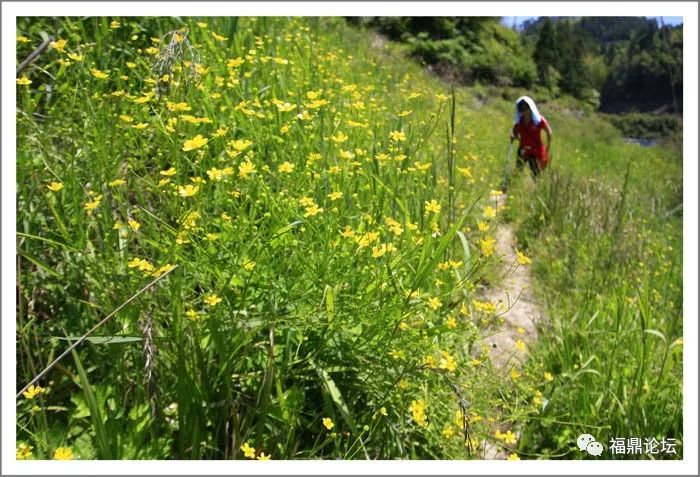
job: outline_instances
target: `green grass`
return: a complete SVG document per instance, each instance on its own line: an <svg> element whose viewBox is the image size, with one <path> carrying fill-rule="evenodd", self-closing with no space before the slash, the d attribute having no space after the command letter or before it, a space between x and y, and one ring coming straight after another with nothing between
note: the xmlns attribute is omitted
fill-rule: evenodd
<svg viewBox="0 0 700 477"><path fill-rule="evenodd" d="M546 299L552 324L520 378L505 388L488 365L488 353L473 345L499 321L473 306L484 287L495 279L496 262L481 243L490 233L477 230L491 191L501 181L512 102L494 94L481 103L482 90L449 87L402 57L403 47L371 48L371 38L344 25L340 19L224 18L192 19L124 18L117 29L106 19L31 19L19 20L17 31L31 40L17 45L22 60L49 30L67 41L64 50L51 48L24 74L33 83L18 86L17 147L18 221L17 389L21 388L74 340L174 264L177 268L127 306L38 383L45 392L17 401L17 441L33 447L30 458L51 458L58 447L70 447L79 459L241 459L245 442L275 459L470 458L464 441L494 440L493 425L511 421L525 431L519 449L499 441L500 446L525 457L578 456L574 437L581 424L617 432L648 432L680 437L680 347L671 344L681 333L678 212L656 217L649 210L671 211L681 197L679 151L636 148L622 143L613 127L595 117L585 129L562 102L541 106L556 131L553 167L534 190L525 177L515 178L507 217L518 225L521 244L533 256L540 295ZM171 71L150 69L174 35L162 36L185 25L196 54L185 48ZM614 387L581 368L594 350L597 356L587 367L614 380ZM190 149L187 145L200 134L207 144ZM618 369L612 360L632 357L636 360ZM541 380L544 370L555 374L554 384ZM592 270L613 261L603 277ZM564 419L577 425L551 428ZM601 333L586 333L585 326L600 327ZM627 186L621 173L631 163ZM668 261L662 276L652 273ZM543 395L550 405L541 413Z"/></svg>
<svg viewBox="0 0 700 477"><path fill-rule="evenodd" d="M599 124L567 128L564 123L563 138L556 142L557 149L574 150L558 161L535 187L522 179L512 191L519 199L509 213L518 228L518 239L533 257L540 298L546 303L550 324L530 361L551 371L556 377L545 393L549 403L544 413L527 425L527 438L521 442L521 448L553 453L587 430L607 446L613 437L674 438L680 444L682 437L682 178L681 153L671 145L646 148L624 145ZM676 455L660 455L655 458L676 458L683 453L679 445ZM558 421L575 422L581 425L561 425ZM567 131L574 131L577 137L566 137Z"/></svg>

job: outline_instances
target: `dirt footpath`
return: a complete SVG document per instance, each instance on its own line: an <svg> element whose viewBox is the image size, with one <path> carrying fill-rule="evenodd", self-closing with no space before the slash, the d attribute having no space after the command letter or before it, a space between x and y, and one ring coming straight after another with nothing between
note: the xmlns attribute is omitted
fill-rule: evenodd
<svg viewBox="0 0 700 477"><path fill-rule="evenodd" d="M514 231L509 224L500 223L496 231L496 242L495 253L500 257L501 267L499 275L503 281L484 292L483 298L492 303L502 303L504 321L494 333L483 338L475 348L480 350L484 344L488 347L491 363L497 375L501 375L504 383L510 383L509 375L513 367L518 368L525 360L528 347L538 339L536 325L545 319L540 305L534 301L532 290L533 280L530 265L521 265L517 263L516 243ZM482 442L480 457L484 459L505 459L509 455L491 442ZM505 203L508 196L500 195L491 197L495 208L500 209ZM518 340L524 341L526 346L524 351L519 351L515 344ZM507 432L503 427L499 427L500 432ZM514 428L513 432L518 435L518 431Z"/></svg>

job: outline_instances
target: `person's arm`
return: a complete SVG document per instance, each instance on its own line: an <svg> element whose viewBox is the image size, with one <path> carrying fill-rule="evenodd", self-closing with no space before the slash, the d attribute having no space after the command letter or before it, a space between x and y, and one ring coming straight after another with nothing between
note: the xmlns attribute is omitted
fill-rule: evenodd
<svg viewBox="0 0 700 477"><path fill-rule="evenodd" d="M512 143L518 136L517 131L516 124L514 124L510 135L510 142Z"/></svg>

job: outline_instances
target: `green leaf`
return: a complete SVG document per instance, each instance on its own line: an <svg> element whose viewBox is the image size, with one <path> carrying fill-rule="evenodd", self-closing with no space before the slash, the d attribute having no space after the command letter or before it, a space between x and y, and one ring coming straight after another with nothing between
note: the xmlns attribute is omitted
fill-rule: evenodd
<svg viewBox="0 0 700 477"><path fill-rule="evenodd" d="M297 220L277 230L274 234L269 243L270 247L274 249L289 242L291 239L287 234L295 227L304 223L300 220Z"/></svg>
<svg viewBox="0 0 700 477"><path fill-rule="evenodd" d="M463 246L465 263L465 268L466 276L469 276L471 269L471 255L469 245L465 235L460 231L456 231L457 234Z"/></svg>
<svg viewBox="0 0 700 477"><path fill-rule="evenodd" d="M333 321L334 317L334 293L333 288L327 285L325 290L326 294L325 301L326 299L326 307L327 317L329 322Z"/></svg>
<svg viewBox="0 0 700 477"><path fill-rule="evenodd" d="M651 329L645 329L644 332L647 333L657 336L660 338L661 338L665 345L667 345L667 340L664 334L657 330Z"/></svg>
<svg viewBox="0 0 700 477"><path fill-rule="evenodd" d="M463 216L458 222L454 224L450 230L441 239L433 255L419 267L414 283L411 289L415 290L419 288L423 282L434 269L441 260L445 251L449 245L456 233L462 226L467 216Z"/></svg>
<svg viewBox="0 0 700 477"><path fill-rule="evenodd" d="M311 362L311 364L317 371L322 381L325 390L328 394L346 422L355 434L357 432L355 424L348 407L341 393L336 384L326 370L316 365L315 363Z"/></svg>
<svg viewBox="0 0 700 477"><path fill-rule="evenodd" d="M142 337L134 336L122 336L115 335L111 336L92 336L85 338L85 341L95 344L120 344L136 342L142 341L144 339ZM57 337L59 340L76 341L82 337L76 336L70 336L68 337Z"/></svg>
<svg viewBox="0 0 700 477"><path fill-rule="evenodd" d="M71 352L75 361L80 379L80 385L84 392L87 404L90 410L91 421L96 435L97 444L100 459L112 459L111 447L104 423L95 395L89 382L87 374L84 369L76 351L73 349Z"/></svg>

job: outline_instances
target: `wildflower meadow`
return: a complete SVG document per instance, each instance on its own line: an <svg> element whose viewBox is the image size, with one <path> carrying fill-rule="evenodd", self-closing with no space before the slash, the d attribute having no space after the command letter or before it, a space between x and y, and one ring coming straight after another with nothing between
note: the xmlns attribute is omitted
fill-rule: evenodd
<svg viewBox="0 0 700 477"><path fill-rule="evenodd" d="M619 131L602 118L584 126L567 101L552 101L543 106L555 132L552 166L535 182L513 169L507 205L498 200L517 89L456 86L431 73L405 54L404 46L378 39L338 17L113 17L24 17L17 20L17 64L45 42L47 48L17 75L16 368L16 459L481 459L490 447L513 459L590 459L576 445L576 437L587 431L605 444L614 437L676 438L676 454L656 458L682 458L682 352L683 346L682 249L682 199L682 155L678 146L643 148L622 142ZM508 279L508 270L525 269L535 277L532 289L545 315L536 343L517 340L511 351L525 357L496 368L484 339L504 327L504 314L516 297L488 300L487 290ZM507 223L514 228L518 255L507 263L498 252L497 230Z"/></svg>

